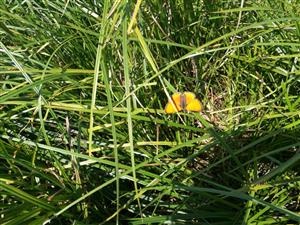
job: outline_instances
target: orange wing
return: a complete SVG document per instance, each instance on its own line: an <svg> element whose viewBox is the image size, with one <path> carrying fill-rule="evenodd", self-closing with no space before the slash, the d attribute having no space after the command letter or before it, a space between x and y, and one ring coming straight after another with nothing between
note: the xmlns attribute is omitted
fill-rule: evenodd
<svg viewBox="0 0 300 225"><path fill-rule="evenodd" d="M186 101L186 105L185 110L189 111L200 112L203 108L202 104L201 103L196 97L194 93L190 92L184 92L184 94Z"/></svg>
<svg viewBox="0 0 300 225"><path fill-rule="evenodd" d="M194 93L190 92L184 92L183 94L185 98L186 106L188 104L195 99L196 99L196 97Z"/></svg>
<svg viewBox="0 0 300 225"><path fill-rule="evenodd" d="M168 114L176 113L177 112L182 111L181 102L181 93L177 92L178 93L174 93L171 98L172 98L172 102L170 101L166 104L165 108L165 112Z"/></svg>

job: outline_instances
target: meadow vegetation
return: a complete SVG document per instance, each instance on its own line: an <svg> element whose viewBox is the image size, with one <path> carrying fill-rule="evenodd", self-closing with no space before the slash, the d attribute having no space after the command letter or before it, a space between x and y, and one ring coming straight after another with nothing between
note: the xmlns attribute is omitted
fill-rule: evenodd
<svg viewBox="0 0 300 225"><path fill-rule="evenodd" d="M192 224L229 225L298 224L300 220L300 129L300 52L300 1L268 0L232 1L210 0L98 1L0 0L0 215L0 225L75 224ZM201 101L204 108L201 113L182 112L169 115L164 113L164 107L171 95L178 91L192 91Z"/></svg>

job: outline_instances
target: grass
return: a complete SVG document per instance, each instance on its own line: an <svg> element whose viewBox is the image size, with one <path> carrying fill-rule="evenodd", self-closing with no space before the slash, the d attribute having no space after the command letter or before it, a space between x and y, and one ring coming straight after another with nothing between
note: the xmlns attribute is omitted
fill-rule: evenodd
<svg viewBox="0 0 300 225"><path fill-rule="evenodd" d="M299 149L300 102L299 69L300 28L299 5L298 1L161 1L87 1L3 1L0 5L0 125L0 223L5 225L24 224L199 224L228 225L298 224L300 220L299 193L300 188L299 167L300 158ZM193 91L205 106L203 112L168 115L162 110L170 97L175 91Z"/></svg>

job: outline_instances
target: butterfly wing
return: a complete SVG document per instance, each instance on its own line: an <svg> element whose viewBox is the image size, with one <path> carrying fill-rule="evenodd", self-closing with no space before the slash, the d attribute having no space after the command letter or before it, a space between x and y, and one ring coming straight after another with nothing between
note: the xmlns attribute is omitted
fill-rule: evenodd
<svg viewBox="0 0 300 225"><path fill-rule="evenodd" d="M172 99L172 103L170 100L166 105L165 108L165 112L168 114L174 113L178 112L182 110L181 103L181 93L178 92L178 93L173 94L171 98Z"/></svg>
<svg viewBox="0 0 300 225"><path fill-rule="evenodd" d="M198 99L196 99L192 100L189 104L187 104L185 109L188 111L200 112L203 108L203 107L201 103Z"/></svg>
<svg viewBox="0 0 300 225"><path fill-rule="evenodd" d="M196 97L194 93L190 92L184 92L184 94L183 94L185 98L185 100L186 106L188 104L195 99L196 99Z"/></svg>
<svg viewBox="0 0 300 225"><path fill-rule="evenodd" d="M201 103L196 97L194 93L190 92L184 92L184 93L186 100L186 105L185 110L189 111L200 112L203 108L202 104Z"/></svg>

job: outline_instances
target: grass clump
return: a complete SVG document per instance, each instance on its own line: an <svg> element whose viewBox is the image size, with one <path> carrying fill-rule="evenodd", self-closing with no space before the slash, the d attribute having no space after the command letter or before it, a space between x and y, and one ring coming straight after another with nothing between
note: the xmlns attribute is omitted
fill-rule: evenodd
<svg viewBox="0 0 300 225"><path fill-rule="evenodd" d="M1 90L0 95L0 187L1 193L0 224L252 224L296 224L300 221L299 208L299 103L299 3L295 1L276 1L277 7L268 1L231 2L219 1L139 1L134 2L106 0L102 2L80 1L3 1L0 7L1 56L0 71ZM203 113L184 113L166 115L163 110L169 96L178 91L193 91L204 105Z"/></svg>

